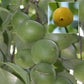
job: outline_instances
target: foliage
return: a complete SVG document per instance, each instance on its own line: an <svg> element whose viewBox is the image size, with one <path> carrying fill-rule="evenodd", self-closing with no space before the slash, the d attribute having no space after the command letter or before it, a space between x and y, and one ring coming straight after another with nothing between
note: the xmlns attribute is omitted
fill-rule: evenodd
<svg viewBox="0 0 84 84"><path fill-rule="evenodd" d="M84 18L83 3L84 1L82 0L78 0L79 1L79 21L73 21L72 24L71 24L67 26L67 31L65 28L57 26L56 25L52 23L52 17L54 10L61 6L61 4L56 2L66 2L64 1L71 2L69 5L69 2L68 5L74 15L78 15L78 9L73 6L77 4L78 4L77 2L75 3L71 3L77 0L0 0L0 80L1 84L32 84L36 83L37 84L41 82L41 84L45 83L46 84L52 84L52 82L55 82L58 78L59 77L63 77L63 80L67 80L71 81L66 83L71 84L77 84L77 80L83 81L81 80L80 80L78 76L76 80L76 76L70 74L70 70L74 70L77 65L77 64L81 62L81 60L84 60L84 37L77 34L78 32L78 23L81 28L84 33L84 26L83 22ZM54 30L58 28L61 33L53 33ZM48 11L48 7L51 10L50 17L48 17L49 12ZM45 41L47 42L40 43L40 41ZM48 24L49 20L51 23ZM80 75L80 76L82 80L82 76ZM83 73L78 72L81 74ZM28 53L27 51L28 49Z"/></svg>

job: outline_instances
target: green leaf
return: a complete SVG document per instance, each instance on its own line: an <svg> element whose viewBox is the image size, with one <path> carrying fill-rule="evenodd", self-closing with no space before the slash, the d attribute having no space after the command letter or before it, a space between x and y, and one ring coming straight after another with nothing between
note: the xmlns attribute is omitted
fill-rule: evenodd
<svg viewBox="0 0 84 84"><path fill-rule="evenodd" d="M80 48L81 48L82 52L84 52L84 37L81 36L80 39L80 45L79 42L76 42L75 45L77 53L80 54ZM81 47L80 47L80 46L81 46Z"/></svg>
<svg viewBox="0 0 84 84"><path fill-rule="evenodd" d="M9 6L10 0L0 0L3 2L1 3L4 8L7 8L8 4Z"/></svg>
<svg viewBox="0 0 84 84"><path fill-rule="evenodd" d="M73 45L70 45L70 46L66 48L61 51L61 58L67 60L65 59L70 59L68 60L72 59L76 59L77 58L76 51Z"/></svg>
<svg viewBox="0 0 84 84"><path fill-rule="evenodd" d="M71 24L72 27L78 30L78 21L73 21Z"/></svg>
<svg viewBox="0 0 84 84"><path fill-rule="evenodd" d="M71 45L73 43L77 42L78 40L78 36L75 34L66 34L60 33L62 34L46 34L44 38L47 39L54 40L52 41L56 42L60 50L64 49Z"/></svg>
<svg viewBox="0 0 84 84"><path fill-rule="evenodd" d="M41 19L42 24L45 24L47 21L47 17L44 11L43 10L42 11L40 7L35 5L35 4L30 3L31 6L32 4L33 9L34 7L36 11L39 15L40 21Z"/></svg>
<svg viewBox="0 0 84 84"><path fill-rule="evenodd" d="M30 84L29 76L27 72L25 71L20 67L19 66L9 62L8 63L4 63L11 68L24 80L25 84Z"/></svg>
<svg viewBox="0 0 84 84"><path fill-rule="evenodd" d="M67 28L70 34L71 33L78 33L78 31L75 27L74 29L71 25L68 25Z"/></svg>
<svg viewBox="0 0 84 84"><path fill-rule="evenodd" d="M0 17L3 22L2 23L2 28L3 28L7 27L11 20L12 15L7 9L0 7Z"/></svg>
<svg viewBox="0 0 84 84"><path fill-rule="evenodd" d="M0 50L0 62L1 62L3 62L4 59L3 56L2 52ZM1 66L3 64L0 63L0 65Z"/></svg>
<svg viewBox="0 0 84 84"><path fill-rule="evenodd" d="M49 2L49 5L48 3L50 10L51 8L51 10L53 13L55 9L56 11L57 5L56 7L56 3L52 2L54 3Z"/></svg>
<svg viewBox="0 0 84 84"><path fill-rule="evenodd" d="M71 81L72 83L73 84L77 84L77 83L74 77L67 72L68 71L64 71L57 74L57 76L60 76L65 77Z"/></svg>
<svg viewBox="0 0 84 84"><path fill-rule="evenodd" d="M0 7L0 18L3 20L1 21L5 21L10 13L7 9Z"/></svg>
<svg viewBox="0 0 84 84"><path fill-rule="evenodd" d="M65 69L64 66L63 66L61 61L59 60L57 60L55 64L52 66L55 68L56 72L57 73L61 72Z"/></svg>
<svg viewBox="0 0 84 84"><path fill-rule="evenodd" d="M3 23L2 19L0 18L0 27L2 26L2 23ZM1 29L1 28L0 28Z"/></svg>
<svg viewBox="0 0 84 84"><path fill-rule="evenodd" d="M49 24L48 27L49 34L50 33L54 32L53 31L56 27L57 26L53 24Z"/></svg>
<svg viewBox="0 0 84 84"><path fill-rule="evenodd" d="M17 35L19 34L14 33L12 34L13 38L12 36L14 42L16 46L18 51L24 49L31 49L31 46L35 43L27 43L19 36Z"/></svg>
<svg viewBox="0 0 84 84"><path fill-rule="evenodd" d="M24 84L22 81L12 74L11 73L0 68L0 83L3 84Z"/></svg>
<svg viewBox="0 0 84 84"><path fill-rule="evenodd" d="M6 45L5 45L2 33L0 31L0 49L3 53L6 57L7 47Z"/></svg>
<svg viewBox="0 0 84 84"><path fill-rule="evenodd" d="M70 69L74 69L75 65L82 60L76 59L72 59L70 60L63 60L63 64L65 68L69 70Z"/></svg>

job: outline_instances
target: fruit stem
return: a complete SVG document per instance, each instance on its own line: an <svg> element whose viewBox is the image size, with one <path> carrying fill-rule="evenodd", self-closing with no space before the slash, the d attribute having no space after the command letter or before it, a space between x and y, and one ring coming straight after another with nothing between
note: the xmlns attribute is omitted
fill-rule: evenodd
<svg viewBox="0 0 84 84"><path fill-rule="evenodd" d="M15 62L13 61L15 53L15 46L14 44L13 51L11 58L11 63Z"/></svg>
<svg viewBox="0 0 84 84"><path fill-rule="evenodd" d="M56 5L58 9L59 7L59 5L56 1Z"/></svg>
<svg viewBox="0 0 84 84"><path fill-rule="evenodd" d="M67 27L65 27L66 33L69 33Z"/></svg>

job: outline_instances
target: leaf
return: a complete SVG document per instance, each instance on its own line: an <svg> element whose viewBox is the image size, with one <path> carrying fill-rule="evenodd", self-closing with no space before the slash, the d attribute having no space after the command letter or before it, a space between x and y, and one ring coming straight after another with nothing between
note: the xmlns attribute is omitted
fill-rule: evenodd
<svg viewBox="0 0 84 84"><path fill-rule="evenodd" d="M0 31L0 49L3 53L6 57L7 46L5 45L2 33Z"/></svg>
<svg viewBox="0 0 84 84"><path fill-rule="evenodd" d="M77 58L76 51L73 45L70 45L70 46L66 48L61 51L61 58L67 60L65 59L70 59L68 60L72 59L76 59Z"/></svg>
<svg viewBox="0 0 84 84"><path fill-rule="evenodd" d="M7 63L3 63L5 64L11 68L24 80L25 84L30 84L29 76L27 72L25 71L20 67L19 66L9 62Z"/></svg>
<svg viewBox="0 0 84 84"><path fill-rule="evenodd" d="M35 43L26 43L18 34L14 33L12 34L13 38L12 36L14 42L16 46L18 51L24 49L31 49L31 46Z"/></svg>
<svg viewBox="0 0 84 84"><path fill-rule="evenodd" d="M41 19L42 24L45 24L47 21L47 17L44 11L43 10L42 11L40 7L35 5L35 4L30 3L30 5L34 8L35 8L36 11L39 15L40 21Z"/></svg>
<svg viewBox="0 0 84 84"><path fill-rule="evenodd" d="M68 25L67 28L70 34L71 33L78 33L78 31L75 27L74 29L71 25Z"/></svg>
<svg viewBox="0 0 84 84"><path fill-rule="evenodd" d="M49 5L48 3L50 10L51 8L51 10L53 13L56 9L57 8L56 3L52 2L53 3L49 2Z"/></svg>
<svg viewBox="0 0 84 84"><path fill-rule="evenodd" d="M62 64L63 63L59 60L57 60L55 64L53 65L54 69L55 67L56 73L62 72L65 68Z"/></svg>
<svg viewBox="0 0 84 84"><path fill-rule="evenodd" d="M4 22L6 20L10 12L6 9L1 7L0 8L0 17Z"/></svg>
<svg viewBox="0 0 84 84"><path fill-rule="evenodd" d="M71 24L72 27L78 30L78 21L73 21Z"/></svg>
<svg viewBox="0 0 84 84"><path fill-rule="evenodd" d="M70 60L63 60L63 63L61 64L63 64L65 68L69 70L70 69L74 69L75 65L82 60L78 59L72 59Z"/></svg>
<svg viewBox="0 0 84 84"><path fill-rule="evenodd" d="M45 39L54 40L52 41L56 42L60 50L64 49L71 45L73 43L77 42L78 40L78 36L75 34L66 34L60 33L62 34L57 34L53 33L55 34L46 34L44 38Z"/></svg>
<svg viewBox="0 0 84 84"><path fill-rule="evenodd" d="M0 84L25 84L15 76L9 72L4 70L0 68Z"/></svg>
<svg viewBox="0 0 84 84"><path fill-rule="evenodd" d="M8 4L9 6L10 0L0 0L3 2L1 3L4 8L7 8Z"/></svg>
<svg viewBox="0 0 84 84"><path fill-rule="evenodd" d="M3 60L3 55L1 51L0 52L0 62L1 62L3 62L4 58ZM2 64L0 63L0 67Z"/></svg>
<svg viewBox="0 0 84 84"><path fill-rule="evenodd" d="M67 72L68 71L65 71L58 73L57 76L60 76L68 78L72 83L73 84L77 84L77 83L74 77Z"/></svg>
<svg viewBox="0 0 84 84"><path fill-rule="evenodd" d="M84 52L84 37L80 36L82 37L78 37L80 38L80 42L76 42L75 45L77 53L80 54L80 45L81 47L82 52Z"/></svg>
<svg viewBox="0 0 84 84"><path fill-rule="evenodd" d="M54 32L53 31L56 27L57 26L53 24L49 24L48 27L49 34L50 33Z"/></svg>

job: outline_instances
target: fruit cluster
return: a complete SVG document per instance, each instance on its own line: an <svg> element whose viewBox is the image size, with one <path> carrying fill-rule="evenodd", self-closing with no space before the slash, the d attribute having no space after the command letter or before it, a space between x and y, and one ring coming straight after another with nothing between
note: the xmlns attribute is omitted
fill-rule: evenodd
<svg viewBox="0 0 84 84"><path fill-rule="evenodd" d="M43 25L33 20L25 14L21 12L16 12L11 21L13 26L13 32L23 41L28 44L32 43L32 46L30 46L30 49L28 48L23 47L23 48L19 50L14 58L14 63L25 69L29 68L30 70L31 83L34 84L73 84L71 80L69 78L59 75L58 76L58 72L63 72L61 71L66 70L64 66L61 64L62 60L60 60L60 56L63 60L70 59L75 59L76 57L76 51L72 44L70 44L77 41L74 39L76 36L74 35L74 37L71 39L70 40L70 43L68 40L68 44L66 41L69 37L71 38L71 35L73 35L73 34L69 35L71 34L68 34L68 38L65 34L63 38L60 38L63 36L58 34L54 35L57 36L56 39L53 39L54 34L49 34L45 35L45 29ZM79 80L83 81L82 76L82 74L81 74L79 79L78 73L79 72L75 70L75 75ZM79 64L80 65L82 65L79 67L75 67L78 68L79 68L83 65ZM62 39L66 38L66 40L64 40ZM65 45L63 44L64 42L65 44ZM17 48L19 47L17 46L16 46ZM82 72L81 69L80 71ZM60 67L61 65L61 69Z"/></svg>

